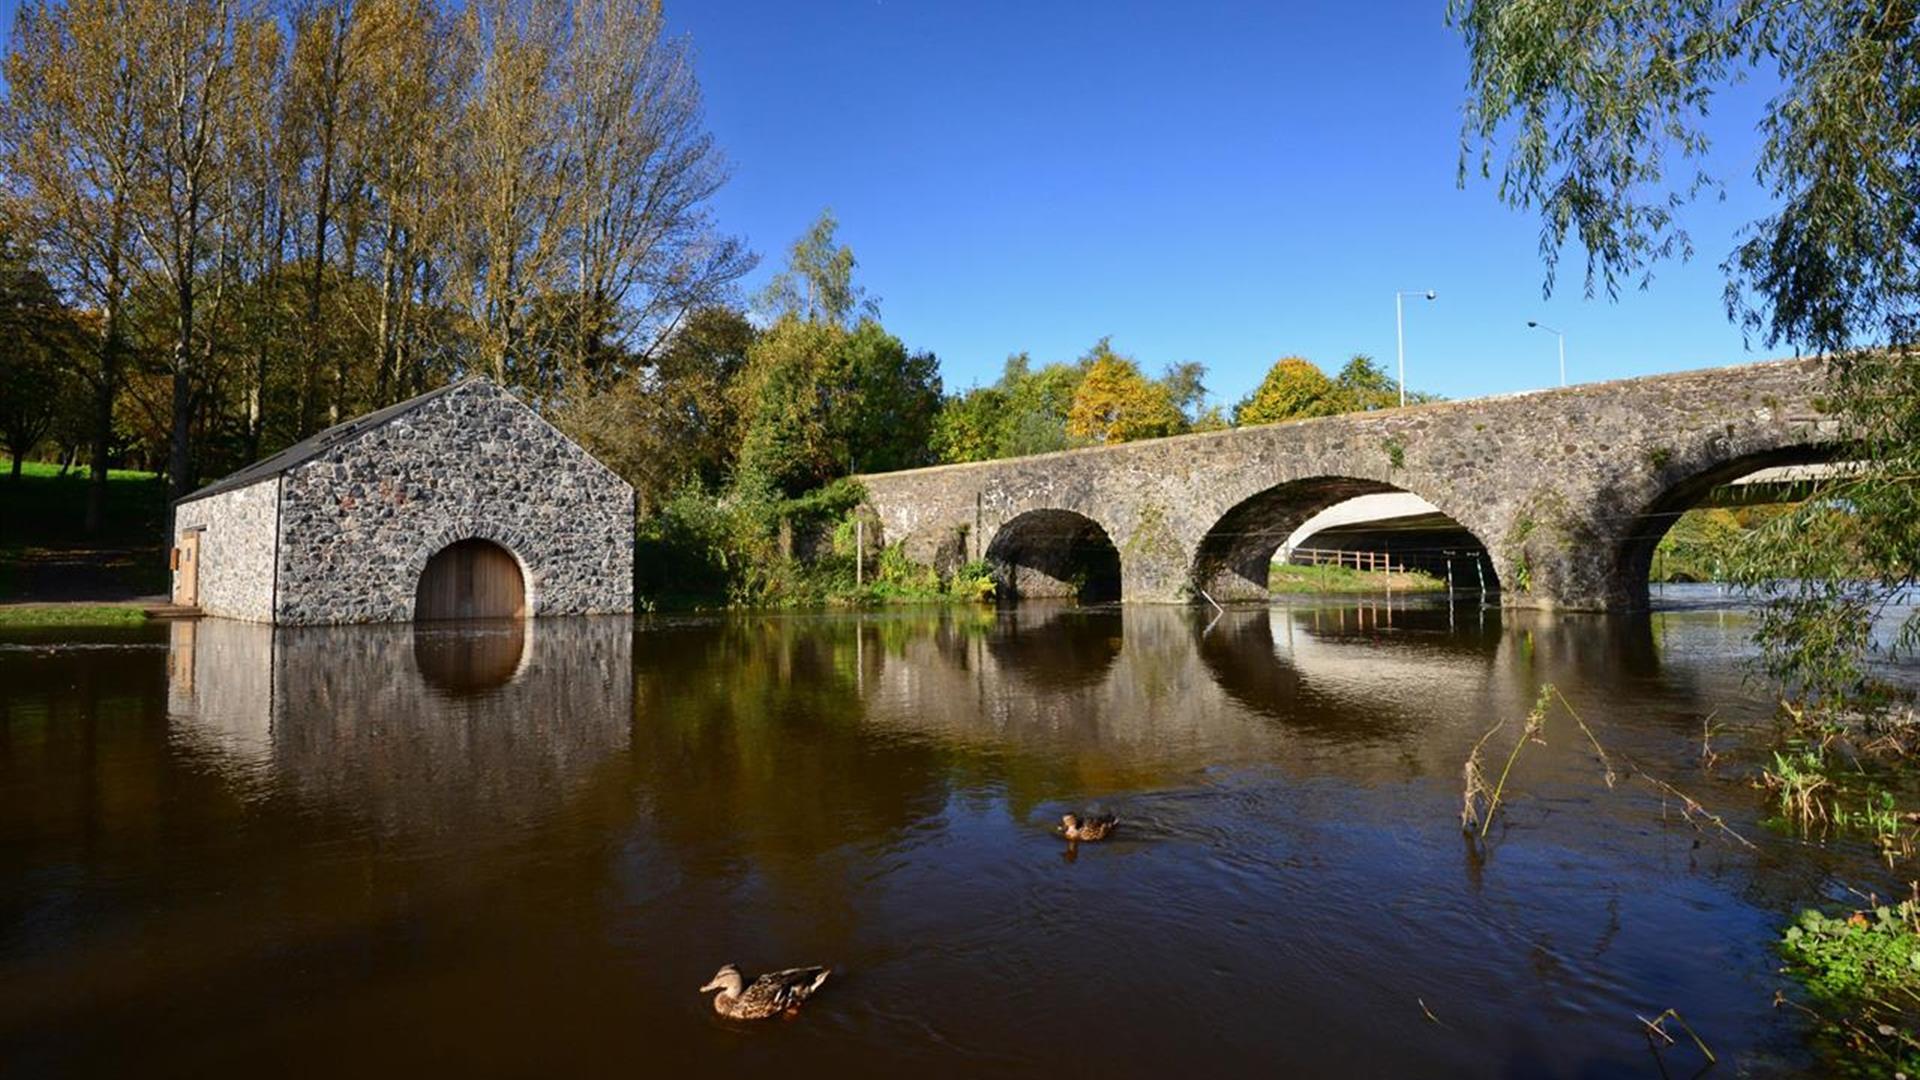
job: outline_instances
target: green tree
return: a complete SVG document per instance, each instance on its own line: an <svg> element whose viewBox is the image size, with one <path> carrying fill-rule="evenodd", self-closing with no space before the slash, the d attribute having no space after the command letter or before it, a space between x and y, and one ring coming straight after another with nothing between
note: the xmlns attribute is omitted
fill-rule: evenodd
<svg viewBox="0 0 1920 1080"><path fill-rule="evenodd" d="M758 305L774 317L792 316L805 321L850 326L857 317L878 318L878 301L867 297L866 290L852 281L857 261L851 248L835 243L838 221L828 208L790 248L787 267L773 277L757 298Z"/></svg>
<svg viewBox="0 0 1920 1080"><path fill-rule="evenodd" d="M937 358L930 352L912 352L874 321L865 318L845 340L837 371L843 371L850 390L834 406L831 429L843 448L847 473L888 471L932 464L931 440L934 422L940 407L942 385Z"/></svg>
<svg viewBox="0 0 1920 1080"><path fill-rule="evenodd" d="M740 437L739 408L733 385L745 369L756 331L740 311L716 306L695 310L650 359L631 363L629 372L601 392L566 404L553 417L561 427L635 486L644 510L656 508L689 480L704 490L718 489L731 474Z"/></svg>
<svg viewBox="0 0 1920 1080"><path fill-rule="evenodd" d="M1809 696L1843 698L1863 689L1873 616L1915 582L1920 543L1920 413L1920 199L1920 16L1909 1L1870 5L1834 0L1787 5L1764 0L1600 0L1585 4L1541 4L1516 0L1452 0L1448 15L1464 34L1470 69L1462 164L1496 180L1503 200L1539 216L1550 291L1561 250L1572 239L1584 249L1586 290L1648 280L1656 263L1694 251L1680 213L1693 198L1719 189L1703 167L1711 146L1705 120L1720 90L1756 74L1777 88L1760 121L1762 139L1751 172L1775 200L1772 212L1749 224L1724 264L1728 314L1768 343L1827 357L1834 376L1831 400L1866 468L1745 544L1740 579L1764 601L1755 632L1773 675ZM1907 617L1892 646L1911 650L1920 639L1920 613ZM1852 512L1828 514L1836 499Z"/></svg>
<svg viewBox="0 0 1920 1080"><path fill-rule="evenodd" d="M1366 411L1397 407L1400 403L1398 382L1366 354L1355 354L1335 377L1335 383L1348 400L1351 410ZM1410 404L1421 404L1439 400L1438 395L1417 391L1408 391L1406 400Z"/></svg>
<svg viewBox="0 0 1920 1080"><path fill-rule="evenodd" d="M932 450L940 462L951 463L990 460L1001 456L1000 450L1007 440L1007 428L1010 417L1007 394L997 386L977 386L944 402L933 425Z"/></svg>
<svg viewBox="0 0 1920 1080"><path fill-rule="evenodd" d="M1021 353L1007 359L999 386L1007 395L1007 416L1003 431L1003 440L996 457L1022 456L1064 450L1080 444L1068 430L1068 417L1087 368L1086 362L1056 362L1034 369L1027 354Z"/></svg>
<svg viewBox="0 0 1920 1080"><path fill-rule="evenodd" d="M738 469L794 495L835 477L862 471L881 471L931 463L930 441L941 392L935 356L911 352L877 323L866 319L850 330L833 323L813 322L789 314L761 335L749 350L747 369L734 388L743 426Z"/></svg>
<svg viewBox="0 0 1920 1080"><path fill-rule="evenodd" d="M0 338L7 346L0 350L0 439L11 457L11 477L19 479L23 457L53 432L61 417L59 410L77 405L71 384L77 381L74 357L82 352L81 336L74 319L62 305L49 280L8 244L0 247Z"/></svg>
<svg viewBox="0 0 1920 1080"><path fill-rule="evenodd" d="M1176 434L1184 429L1184 419L1167 385L1145 378L1135 361L1114 351L1108 339L1101 339L1084 359L1085 371L1074 394L1065 427L1069 435L1098 443L1109 444Z"/></svg>
<svg viewBox="0 0 1920 1080"><path fill-rule="evenodd" d="M1236 405L1232 419L1236 426L1263 424L1302 418L1334 415L1350 410L1351 403L1341 387L1310 361L1298 356L1287 356L1276 362L1256 389Z"/></svg>

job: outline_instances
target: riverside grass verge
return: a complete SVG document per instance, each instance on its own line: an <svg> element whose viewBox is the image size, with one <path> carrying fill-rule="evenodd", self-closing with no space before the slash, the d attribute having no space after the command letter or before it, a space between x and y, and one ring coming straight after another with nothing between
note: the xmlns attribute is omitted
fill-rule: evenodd
<svg viewBox="0 0 1920 1080"><path fill-rule="evenodd" d="M1271 565L1269 580L1270 592L1294 594L1317 593L1361 594L1397 592L1443 591L1447 586L1443 580L1419 571L1365 571L1334 565L1298 565L1276 562Z"/></svg>
<svg viewBox="0 0 1920 1080"><path fill-rule="evenodd" d="M137 604L106 604L68 603L46 604L24 603L0 605L0 629L81 628L127 628L145 625L149 619L143 607Z"/></svg>

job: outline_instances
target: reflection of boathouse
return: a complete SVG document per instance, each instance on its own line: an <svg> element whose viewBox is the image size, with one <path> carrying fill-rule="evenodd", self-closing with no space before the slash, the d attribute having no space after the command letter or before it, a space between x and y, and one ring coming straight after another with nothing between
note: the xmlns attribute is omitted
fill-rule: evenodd
<svg viewBox="0 0 1920 1080"><path fill-rule="evenodd" d="M212 615L285 625L631 612L634 496L631 487L497 384L472 378L334 427L185 497L176 506L173 600Z"/></svg>
<svg viewBox="0 0 1920 1080"><path fill-rule="evenodd" d="M623 617L349 627L269 627L219 619L171 623L168 710L175 733L225 766L306 798L360 808L389 824L426 828L456 827L471 820L532 817L575 791L629 745L633 704L631 621Z"/></svg>

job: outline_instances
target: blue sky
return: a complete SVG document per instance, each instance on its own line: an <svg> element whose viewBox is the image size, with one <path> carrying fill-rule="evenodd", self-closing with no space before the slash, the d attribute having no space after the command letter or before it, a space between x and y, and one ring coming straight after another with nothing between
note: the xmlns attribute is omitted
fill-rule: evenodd
<svg viewBox="0 0 1920 1080"><path fill-rule="evenodd" d="M1692 263L1663 265L1649 290L1583 299L1579 251L1570 252L1553 299L1542 301L1536 220L1499 204L1490 182L1456 183L1465 51L1440 2L1312 5L960 3L842 0L808 3L689 0L669 5L670 22L693 38L711 128L732 162L733 178L714 206L719 222L764 255L756 286L821 208L832 206L890 331L938 355L950 390L994 379L1006 354L1026 350L1040 361L1075 357L1104 334L1151 370L1182 359L1207 363L1214 398L1231 404L1281 355L1301 353L1332 370L1357 351L1393 364L1395 290L1436 288L1436 303L1408 303L1408 384L1456 398L1547 386L1557 381L1553 337L1524 325L1535 318L1567 331L1569 379L1587 381L1761 359L1723 315L1721 264L1741 225L1767 210L1749 177L1759 94L1744 90L1714 122L1728 197L1695 205L1686 217L1699 252Z"/></svg>
<svg viewBox="0 0 1920 1080"><path fill-rule="evenodd" d="M1585 299L1579 250L1568 251L1556 295L1544 301L1535 218L1499 204L1490 181L1456 182L1466 57L1441 0L1301 4L946 2L928 0L668 0L669 23L694 43L710 128L732 163L732 178L712 207L722 229L746 238L764 260L743 291L757 289L823 207L833 208L889 330L939 357L949 390L994 380L1007 354L1026 350L1039 362L1076 357L1103 334L1154 372L1175 361L1205 362L1213 399L1230 406L1282 355L1303 354L1332 371L1357 351L1394 364L1394 291L1435 288L1437 302L1407 301L1408 384L1456 398L1549 386L1558 380L1553 337L1524 325L1533 318L1566 331L1570 380L1578 382L1741 362L1779 353L1744 341L1723 314L1721 264L1741 227L1769 208L1749 178L1762 95L1746 88L1717 107L1713 171L1727 182L1726 199L1701 202L1685 212L1698 252L1692 263L1660 266L1650 289ZM15 2L0 0L9 28Z"/></svg>

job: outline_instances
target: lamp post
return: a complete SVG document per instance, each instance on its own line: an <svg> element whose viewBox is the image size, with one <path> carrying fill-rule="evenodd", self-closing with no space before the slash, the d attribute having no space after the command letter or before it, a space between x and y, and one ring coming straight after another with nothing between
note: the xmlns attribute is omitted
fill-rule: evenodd
<svg viewBox="0 0 1920 1080"><path fill-rule="evenodd" d="M1530 328L1537 328L1554 334L1558 340L1558 347L1560 386L1564 388L1567 384L1566 377L1565 352L1565 336L1563 332L1530 319L1526 325Z"/></svg>
<svg viewBox="0 0 1920 1080"><path fill-rule="evenodd" d="M1434 290L1396 291L1396 333L1397 341L1399 405L1403 408L1406 404L1406 387L1404 357L1404 327L1403 298L1410 295L1422 297L1430 302L1438 297Z"/></svg>

